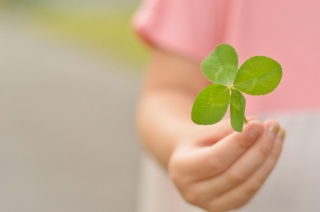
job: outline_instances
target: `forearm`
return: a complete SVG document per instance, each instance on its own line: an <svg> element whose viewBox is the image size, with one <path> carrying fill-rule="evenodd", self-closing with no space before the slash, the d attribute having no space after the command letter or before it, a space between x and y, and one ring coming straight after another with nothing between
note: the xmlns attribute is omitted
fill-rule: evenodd
<svg viewBox="0 0 320 212"><path fill-rule="evenodd" d="M137 124L139 133L144 145L157 159L160 163L166 167L171 155L177 144L183 140L192 131L199 127L191 121L191 111L194 99L199 91L207 85L207 81L202 76L199 68L200 64L195 63L186 59L161 51L153 51L153 57L149 66L138 108L137 119Z"/></svg>
<svg viewBox="0 0 320 212"><path fill-rule="evenodd" d="M170 157L177 144L185 138L187 134L195 128L195 124L191 122L190 113L194 97L193 95L185 91L169 89L162 91L155 91L144 94L140 101L138 116L138 129L142 140L147 149L157 158L160 163L166 167Z"/></svg>

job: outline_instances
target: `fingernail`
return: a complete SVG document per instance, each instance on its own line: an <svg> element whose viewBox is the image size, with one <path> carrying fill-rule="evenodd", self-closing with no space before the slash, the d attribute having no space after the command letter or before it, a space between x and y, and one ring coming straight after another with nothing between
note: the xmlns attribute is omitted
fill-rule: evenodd
<svg viewBox="0 0 320 212"><path fill-rule="evenodd" d="M270 126L269 131L270 134L272 138L275 138L280 128L278 124L274 124Z"/></svg>
<svg viewBox="0 0 320 212"><path fill-rule="evenodd" d="M279 132L276 137L276 142L283 143L283 142L285 138L285 131L279 131Z"/></svg>
<svg viewBox="0 0 320 212"><path fill-rule="evenodd" d="M256 139L257 138L262 134L263 130L259 127L252 127L250 130L249 134L252 139Z"/></svg>

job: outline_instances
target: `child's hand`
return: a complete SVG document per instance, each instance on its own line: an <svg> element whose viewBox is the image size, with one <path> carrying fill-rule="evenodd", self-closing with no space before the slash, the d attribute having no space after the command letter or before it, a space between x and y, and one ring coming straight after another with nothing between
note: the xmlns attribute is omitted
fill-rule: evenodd
<svg viewBox="0 0 320 212"><path fill-rule="evenodd" d="M269 120L263 123L257 120L251 120L245 125L242 133L233 132L228 120L206 128L201 132L194 133L176 149L169 163L169 172L173 180L184 199L190 203L198 206L211 212L220 212L238 208L242 206L248 202L260 188L274 167L279 157L282 147L282 142L286 133L275 120Z"/></svg>

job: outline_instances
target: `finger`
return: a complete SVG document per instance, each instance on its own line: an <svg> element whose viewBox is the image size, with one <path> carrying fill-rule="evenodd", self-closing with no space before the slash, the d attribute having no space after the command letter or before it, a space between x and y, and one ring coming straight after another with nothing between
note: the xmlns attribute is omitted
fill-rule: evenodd
<svg viewBox="0 0 320 212"><path fill-rule="evenodd" d="M245 126L242 133L234 132L225 137L215 144L211 146L198 149L197 151L193 151L191 156L186 155L186 159L184 161L189 168L188 170L194 178L193 180L202 180L206 178L212 177L219 174L225 170L237 159L256 141L263 132L264 128L262 123L258 121L250 121Z"/></svg>
<svg viewBox="0 0 320 212"><path fill-rule="evenodd" d="M211 194L210 199L212 199L216 197L222 193L240 184L252 175L263 163L267 157L271 150L273 146L274 140L279 129L279 124L275 121L270 120L264 123L265 130L263 134L253 146L234 163L232 165L229 169L220 175L212 179L205 181L201 182L201 186L206 192Z"/></svg>
<svg viewBox="0 0 320 212"><path fill-rule="evenodd" d="M208 146L210 146L214 144L228 135L234 132L234 130L231 125L230 120L231 119L226 119L214 125L206 126L201 125L197 125L196 124L198 137L194 137L195 142L194 144L199 147ZM246 118L248 122L253 121L259 121L258 117L251 116Z"/></svg>
<svg viewBox="0 0 320 212"><path fill-rule="evenodd" d="M199 147L210 146L214 144L218 141L225 137L234 132L233 128L231 126L229 118L228 120L223 120L215 125L205 126L196 125L200 128L197 131L198 136L197 137L193 137L192 143L196 146L194 147Z"/></svg>
<svg viewBox="0 0 320 212"><path fill-rule="evenodd" d="M190 179L194 179L193 175L197 175L197 170L196 166L201 166L201 164L194 163L193 159L197 156L202 154L202 150L207 147L212 145L221 139L221 137L225 137L233 132L233 130L230 124L230 120L223 120L215 125L205 126L195 125L195 131L191 132L190 131L192 140L184 139L171 157L170 162L168 166L169 172L172 179L177 184L181 183L183 184L187 183L190 184Z"/></svg>
<svg viewBox="0 0 320 212"><path fill-rule="evenodd" d="M274 168L277 162L281 152L285 135L285 131L282 127L278 133L273 146L272 150L263 164L255 173L244 182L235 188L225 193L211 201L208 208L217 210L221 209L225 210L230 210L235 209L241 207L250 201L251 199L261 187Z"/></svg>

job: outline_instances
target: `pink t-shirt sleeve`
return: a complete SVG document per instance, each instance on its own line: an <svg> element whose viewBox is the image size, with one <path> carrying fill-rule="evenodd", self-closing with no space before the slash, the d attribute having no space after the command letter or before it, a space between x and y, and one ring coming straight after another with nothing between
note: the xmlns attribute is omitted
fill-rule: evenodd
<svg viewBox="0 0 320 212"><path fill-rule="evenodd" d="M223 34L227 7L225 0L201 0L201 4L198 0L145 0L135 15L133 22L135 30L142 39L148 44L188 57L197 61L201 61L204 57L208 55L217 44L221 43Z"/></svg>
<svg viewBox="0 0 320 212"><path fill-rule="evenodd" d="M277 60L283 67L283 78L278 88L269 95L254 97L247 97L248 105L246 114L253 114L261 112L286 111L313 109L320 110L320 92L315 92L319 83L320 75L318 58L320 53L319 36L320 31L319 18L320 1L312 1L306 4L300 0L283 1L250 0L246 1L210 0L145 0L134 17L134 26L139 36L149 44L190 58L200 62L220 43L227 43L234 46L239 56L239 65L249 58L255 55L266 55Z"/></svg>

